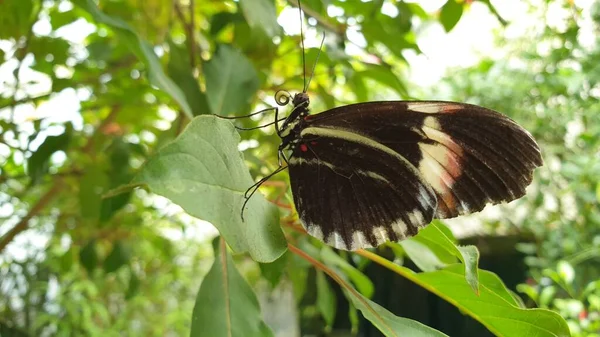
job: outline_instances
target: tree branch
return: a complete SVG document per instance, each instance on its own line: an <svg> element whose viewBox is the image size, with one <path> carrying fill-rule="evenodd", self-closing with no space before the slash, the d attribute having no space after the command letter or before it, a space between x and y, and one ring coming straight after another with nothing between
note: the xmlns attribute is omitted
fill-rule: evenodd
<svg viewBox="0 0 600 337"><path fill-rule="evenodd" d="M188 22L185 17L185 15L178 1L175 0L174 5L176 13L178 17L186 32L186 40L188 48L191 69L195 71L196 65L196 54L195 29L195 0L190 0L189 8L190 21Z"/></svg>
<svg viewBox="0 0 600 337"><path fill-rule="evenodd" d="M60 192L64 185L62 179L57 179L54 184L39 200L21 220L10 230L6 234L0 238L0 254L8 244L13 240L15 236L29 228L29 220L38 214L41 210L45 208L48 203Z"/></svg>

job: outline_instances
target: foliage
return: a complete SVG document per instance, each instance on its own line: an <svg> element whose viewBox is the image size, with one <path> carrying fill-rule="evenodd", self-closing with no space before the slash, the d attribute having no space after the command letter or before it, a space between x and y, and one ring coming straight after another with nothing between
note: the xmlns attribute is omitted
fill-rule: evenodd
<svg viewBox="0 0 600 337"><path fill-rule="evenodd" d="M326 332L339 315L329 281L337 282L351 306L348 320L358 325L357 310L385 335L444 336L442 332L394 314L369 299L376 289L363 270L365 264L376 262L447 300L500 336L513 336L527 326L529 336L570 336L566 323L554 310L522 308L496 275L477 268L478 252L473 246L461 247L444 224L436 222L411 240L387 246L400 258L409 257L422 270L418 272L396 264L373 252L339 253L310 238L300 228L287 189L285 173L265 185L266 199L256 195L249 203L244 224L239 217L244 192L254 177L265 176L275 168L278 139L271 129L236 134L231 123L206 114L241 116L274 104L270 96L279 89L301 88L317 57L317 48L307 48L304 70L298 31L291 32L289 17L298 20L297 1L244 0L236 1L180 1L6 0L0 17L0 48L4 62L0 68L6 79L0 87L0 293L0 331L18 335L204 335L210 326L210 335L271 335L267 317L263 317L254 291L267 281L274 287L289 281L301 306L311 270L317 270L315 304ZM549 40L555 35L572 45L552 52L565 67L543 68L535 97L529 97L528 72L518 72L507 82L498 79L493 95L476 95L495 68L489 62L452 84L462 91L491 100L486 105L505 111L507 98L520 98L541 115L538 120L515 114L544 143L549 169L539 176L537 189L524 205L540 208L546 198L577 200L582 216L562 217L562 209L547 211L543 216L573 242L553 252L548 248L563 239L531 218L515 221L540 236L534 268L553 267L553 262L575 252L577 241L592 237L586 226L566 226L594 221L598 184L593 175L598 160L588 154L598 143L596 117L583 114L596 106L589 99L596 82L579 77L569 64L576 57L573 30L561 33L543 32ZM375 1L365 2L307 0L301 3L308 19L303 21L308 44L314 46L322 30L327 41L309 88L314 111L358 100L406 98L410 95L402 75L409 66L403 55L407 50L418 52L416 25L441 24L448 32L458 23L472 1L449 1L436 13L428 13L416 3ZM562 133L574 119L588 128L570 140L571 152L565 154ZM221 235L212 251L202 222L186 214L214 223ZM273 115L268 113L236 122L237 126L251 128L272 122ZM573 267L575 275L596 276L584 257ZM576 59L592 74L597 70L591 51ZM595 288L577 295L593 311ZM584 89L589 92L563 106L559 104ZM558 300L547 306L570 316ZM572 182L582 198L564 191ZM361 32L365 42L351 40L352 32ZM560 178L560 186L550 182Z"/></svg>
<svg viewBox="0 0 600 337"><path fill-rule="evenodd" d="M539 306L559 311L568 321L573 336L598 336L600 317L598 290L600 246L600 154L600 116L597 112L600 108L600 68L597 61L600 56L600 42L595 34L600 28L600 7L597 3L588 11L579 10L566 2L562 4L571 14L559 24L549 21L547 14L561 5L549 3L531 10L545 26L531 28L526 34L507 43L512 47L500 55L483 60L478 66L454 76L446 82L453 94L453 99L466 100L502 111L512 112L512 116L527 128L541 144L546 165L540 169L523 207L536 212L516 212L496 223L493 227L516 232L533 232L536 242L520 244L520 249L529 256L526 261L530 267L530 279L518 289Z"/></svg>

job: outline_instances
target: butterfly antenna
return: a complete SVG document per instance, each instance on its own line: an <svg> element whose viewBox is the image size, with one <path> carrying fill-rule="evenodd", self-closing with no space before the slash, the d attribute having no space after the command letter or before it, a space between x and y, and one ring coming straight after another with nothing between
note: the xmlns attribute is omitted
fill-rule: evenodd
<svg viewBox="0 0 600 337"><path fill-rule="evenodd" d="M303 74L304 88L303 92L306 92L307 87L306 86L306 73L305 56L304 37L303 33L302 14L301 0L298 0L299 13L300 21L300 30L301 40L302 58Z"/></svg>
<svg viewBox="0 0 600 337"><path fill-rule="evenodd" d="M315 72L316 66L318 63L319 58L321 54L325 38L325 33L323 33L323 35L322 39L316 59L311 72L311 76L310 77L307 85L305 88L304 93L307 90L313 77Z"/></svg>

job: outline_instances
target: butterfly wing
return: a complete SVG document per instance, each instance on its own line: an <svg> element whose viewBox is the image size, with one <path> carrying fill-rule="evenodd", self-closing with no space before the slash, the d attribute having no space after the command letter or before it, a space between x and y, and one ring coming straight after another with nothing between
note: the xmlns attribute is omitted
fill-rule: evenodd
<svg viewBox="0 0 600 337"><path fill-rule="evenodd" d="M310 127L303 129L300 141L297 143L289 160L289 170L294 200L302 223L311 235L339 249L354 250L361 248L378 246L386 241L397 241L416 234L418 230L432 220L436 207L436 199L434 191L430 185L423 180L417 169L404 158L391 149L359 134L347 131L315 127Z"/></svg>
<svg viewBox="0 0 600 337"><path fill-rule="evenodd" d="M397 101L393 102L368 102L340 107L307 117L307 124L311 127L355 133L391 149L406 160L419 174L419 178L434 190L437 201L436 218L449 218L482 210L489 203L494 204L511 201L524 195L526 187L531 183L533 170L543 164L539 147L529 133L509 118L497 112L474 105L439 101ZM327 160L327 152L322 154L322 159ZM377 168L373 167L372 171L377 172Z"/></svg>

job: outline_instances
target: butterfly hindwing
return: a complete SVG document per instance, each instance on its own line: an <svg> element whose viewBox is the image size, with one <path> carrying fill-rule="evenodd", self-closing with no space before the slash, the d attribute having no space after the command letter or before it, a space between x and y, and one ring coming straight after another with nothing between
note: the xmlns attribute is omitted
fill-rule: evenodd
<svg viewBox="0 0 600 337"><path fill-rule="evenodd" d="M406 159L418 172L420 176L435 192L438 206L434 216L438 218L449 218L482 210L488 202L494 204L514 200L524 195L526 186L531 183L533 170L543 164L539 148L529 133L509 118L497 112L469 104L435 101L395 101L362 103L340 107L307 117L307 127L331 128L359 134L387 147ZM328 159L325 153L323 159Z"/></svg>
<svg viewBox="0 0 600 337"><path fill-rule="evenodd" d="M386 241L398 241L414 235L432 220L436 207L435 193L429 184L423 181L417 169L404 158L385 146L374 142L365 136L348 131L327 128L307 127L302 131L289 162L290 179L295 203L302 223L310 234L337 248L349 250L377 246Z"/></svg>

